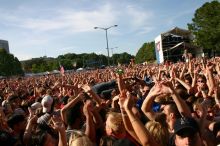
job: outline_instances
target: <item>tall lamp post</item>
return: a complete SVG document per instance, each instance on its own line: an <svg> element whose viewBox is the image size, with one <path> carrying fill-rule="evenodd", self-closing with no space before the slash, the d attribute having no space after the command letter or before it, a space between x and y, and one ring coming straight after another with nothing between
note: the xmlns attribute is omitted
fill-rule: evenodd
<svg viewBox="0 0 220 146"><path fill-rule="evenodd" d="M112 51L112 64L114 65L113 53L113 49L119 48L117 47L113 47L115 48L110 48Z"/></svg>
<svg viewBox="0 0 220 146"><path fill-rule="evenodd" d="M113 28L111 27L116 27L119 25L114 25L106 28L100 27L94 27L94 29L100 29L105 30L106 34L106 39L107 47L106 50L107 48L108 62L108 67L110 65L109 58L109 52L108 39L108 32L107 34L108 29Z"/></svg>
<svg viewBox="0 0 220 146"><path fill-rule="evenodd" d="M113 55L113 49L119 48L117 47L113 47L115 48L110 48L112 51L112 57Z"/></svg>

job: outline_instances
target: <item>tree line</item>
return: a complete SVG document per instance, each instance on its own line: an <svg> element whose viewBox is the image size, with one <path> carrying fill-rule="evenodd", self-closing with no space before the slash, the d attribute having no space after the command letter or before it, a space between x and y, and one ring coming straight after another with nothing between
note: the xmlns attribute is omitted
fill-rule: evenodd
<svg viewBox="0 0 220 146"><path fill-rule="evenodd" d="M18 59L19 58L14 57L14 55L10 54L8 54L5 50L0 48L0 76L7 76L22 75L24 74L24 70L23 72L21 64Z"/></svg>
<svg viewBox="0 0 220 146"><path fill-rule="evenodd" d="M59 70L60 66L63 66L65 70L71 70L79 68L98 68L104 65L105 66L109 65L108 64L108 60L107 56L103 55L98 55L94 53L85 53L81 54L69 53L68 54L60 55L56 58L44 57L38 58L34 58L30 60L22 61L22 65L25 71L26 72L30 72L35 73L44 72L48 71ZM117 65L118 63L123 64L127 64L131 61L129 60L135 57L125 52L120 54L115 54L109 59L110 61L110 65Z"/></svg>

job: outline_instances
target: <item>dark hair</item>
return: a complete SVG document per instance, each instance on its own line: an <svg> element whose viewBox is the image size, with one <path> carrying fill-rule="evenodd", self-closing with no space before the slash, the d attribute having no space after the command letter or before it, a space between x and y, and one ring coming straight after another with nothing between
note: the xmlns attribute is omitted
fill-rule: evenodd
<svg viewBox="0 0 220 146"><path fill-rule="evenodd" d="M206 83L206 77L203 75L198 75L197 79L202 78L200 79L204 80L204 83Z"/></svg>
<svg viewBox="0 0 220 146"><path fill-rule="evenodd" d="M186 100L189 96L189 94L188 94L186 89L182 88L177 88L176 91L182 99Z"/></svg>
<svg viewBox="0 0 220 146"><path fill-rule="evenodd" d="M99 146L113 146L113 143L117 140L115 138L108 136L105 136L101 137Z"/></svg>
<svg viewBox="0 0 220 146"><path fill-rule="evenodd" d="M176 118L176 119L181 118L181 114L180 114L178 109L175 103L171 103L170 105L169 103L169 108L170 112L174 113L174 114Z"/></svg>
<svg viewBox="0 0 220 146"><path fill-rule="evenodd" d="M69 96L65 96L61 98L60 100L61 104L62 102L65 106L68 102Z"/></svg>
<svg viewBox="0 0 220 146"><path fill-rule="evenodd" d="M13 126L19 123L24 121L25 119L24 115L20 115L14 114L11 116L10 116L7 122L9 126L9 127L13 129L15 127Z"/></svg>
<svg viewBox="0 0 220 146"><path fill-rule="evenodd" d="M71 126L75 123L77 119L81 117L81 113L80 109L82 105L83 107L83 102L78 102L74 107L70 108L70 109L67 113L66 118L67 116L67 123L70 127Z"/></svg>
<svg viewBox="0 0 220 146"><path fill-rule="evenodd" d="M12 95L8 97L8 101L11 102L12 102L16 99L19 98L19 97L15 95Z"/></svg>
<svg viewBox="0 0 220 146"><path fill-rule="evenodd" d="M46 133L50 134L53 138L58 139L59 138L58 133L57 131L56 131L48 125L46 124L38 124L38 131L37 129L38 133L40 131L48 132Z"/></svg>
<svg viewBox="0 0 220 146"><path fill-rule="evenodd" d="M46 140L46 135L48 134L47 131L41 130L38 131L34 134L32 135L31 144L29 145L36 146L43 146Z"/></svg>
<svg viewBox="0 0 220 146"><path fill-rule="evenodd" d="M190 74L186 74L184 77L185 80L188 80L191 85L192 82L192 76L191 78Z"/></svg>

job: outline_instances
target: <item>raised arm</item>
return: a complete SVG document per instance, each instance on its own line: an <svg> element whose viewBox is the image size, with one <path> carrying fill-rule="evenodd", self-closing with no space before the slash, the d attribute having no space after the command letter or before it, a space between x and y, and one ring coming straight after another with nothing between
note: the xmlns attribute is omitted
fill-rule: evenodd
<svg viewBox="0 0 220 146"><path fill-rule="evenodd" d="M127 114L131 124L138 138L143 146L159 146L155 141L152 136L149 132L145 127L143 123L140 120L140 119L135 116L131 109L133 104L132 101L131 97L129 92L127 92L127 96L125 100L124 106L125 108L125 110Z"/></svg>
<svg viewBox="0 0 220 146"><path fill-rule="evenodd" d="M120 93L119 99L119 103L122 115L124 125L126 130L134 139L140 143L140 141L137 136L136 133L135 133L133 128L123 106L124 100L125 102L126 94L125 85L122 78L122 75L118 75L117 82L118 80L118 85Z"/></svg>
<svg viewBox="0 0 220 146"><path fill-rule="evenodd" d="M207 63L206 69L208 78L209 86L209 91L208 95L211 95L212 94L214 90L215 82L213 74L213 66L214 68L213 64L209 63L208 65Z"/></svg>
<svg viewBox="0 0 220 146"><path fill-rule="evenodd" d="M79 95L65 105L61 110L61 117L65 124L67 124L66 113L70 108L75 106L77 103L83 99L83 93L79 93L81 94L77 94Z"/></svg>
<svg viewBox="0 0 220 146"><path fill-rule="evenodd" d="M160 88L158 84L157 84L153 87L152 88L145 99L142 105L141 109L146 116L151 120L154 120L156 116L156 115L152 110L152 106L154 101L157 96L161 94L160 92Z"/></svg>
<svg viewBox="0 0 220 146"><path fill-rule="evenodd" d="M88 84L86 84L82 86L83 90L96 101L97 104L100 105L102 101L100 97L94 92Z"/></svg>
<svg viewBox="0 0 220 146"><path fill-rule="evenodd" d="M175 78L176 82L177 81L183 86L188 90L186 91L190 91L191 88L193 88L182 80L178 78Z"/></svg>
<svg viewBox="0 0 220 146"><path fill-rule="evenodd" d="M53 116L52 118L53 128L58 131L59 137L59 139L58 146L67 146L67 141L65 129L65 124L64 126L63 122L59 116Z"/></svg>
<svg viewBox="0 0 220 146"><path fill-rule="evenodd" d="M83 112L86 118L86 127L85 134L89 137L91 141L96 142L96 138L95 127L93 120L92 114L91 111L92 111L94 107L92 105L92 101L90 100L86 100L86 104L85 102L83 109Z"/></svg>
<svg viewBox="0 0 220 146"><path fill-rule="evenodd" d="M185 101L183 100L175 90L171 83L167 82L165 83L163 83L162 88L162 92L166 94L171 94L172 97L174 101L177 106L178 110L180 113L182 115L186 117L191 117L191 113L189 108Z"/></svg>

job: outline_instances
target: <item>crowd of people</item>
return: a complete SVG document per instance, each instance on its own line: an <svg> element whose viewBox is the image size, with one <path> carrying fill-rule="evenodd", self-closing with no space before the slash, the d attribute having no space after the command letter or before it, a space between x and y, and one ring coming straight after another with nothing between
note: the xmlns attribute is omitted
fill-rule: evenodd
<svg viewBox="0 0 220 146"><path fill-rule="evenodd" d="M220 58L195 58L189 57L187 62L176 62L178 63L166 62L163 64L136 64L132 63L115 67L72 73L68 73L61 75L50 75L34 77L25 77L0 79L0 145L3 146L141 146L183 146L187 145L192 146L215 146L220 144Z"/></svg>

